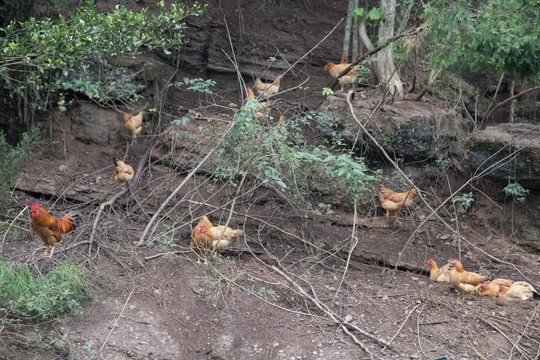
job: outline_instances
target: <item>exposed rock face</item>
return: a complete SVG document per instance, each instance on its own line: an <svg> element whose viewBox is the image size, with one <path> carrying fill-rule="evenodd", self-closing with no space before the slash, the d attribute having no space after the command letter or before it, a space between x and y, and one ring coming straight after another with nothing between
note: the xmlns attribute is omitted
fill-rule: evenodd
<svg viewBox="0 0 540 360"><path fill-rule="evenodd" d="M121 123L122 119L121 114L116 114L91 103L85 103L81 102L81 105L74 109L70 115L73 122L72 129L75 138L81 142L103 146L110 145L112 138L116 138L121 128Z"/></svg>
<svg viewBox="0 0 540 360"><path fill-rule="evenodd" d="M360 120L375 138L380 145L389 153L409 161L428 159L446 158L452 153L459 152L457 141L458 135L462 130L462 126L456 119L460 119L453 110L439 108L426 102L401 101L390 104L384 105L371 116L371 112L375 105L371 99L371 94L361 94L364 100L356 100L353 104L356 117ZM331 138L341 137L348 143L358 146L373 147L372 142L362 131L350 113L344 96L330 96L320 109L328 116L318 118L318 129Z"/></svg>
<svg viewBox="0 0 540 360"><path fill-rule="evenodd" d="M519 183L526 188L540 189L540 125L517 123L506 123L487 127L485 130L475 132L468 137L466 147L468 151L466 165L473 171L486 169L492 166L493 170L489 173L490 177L505 181L511 180ZM494 166L498 164L503 166Z"/></svg>

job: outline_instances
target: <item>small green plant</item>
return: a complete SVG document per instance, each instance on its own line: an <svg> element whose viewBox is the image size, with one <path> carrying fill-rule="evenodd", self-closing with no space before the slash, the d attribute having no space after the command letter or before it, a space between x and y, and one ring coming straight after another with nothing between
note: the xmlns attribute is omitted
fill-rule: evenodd
<svg viewBox="0 0 540 360"><path fill-rule="evenodd" d="M506 186L503 190L505 194L507 197L512 196L516 202L521 203L525 202L526 195L530 192L529 190L524 188L518 183L511 183Z"/></svg>
<svg viewBox="0 0 540 360"><path fill-rule="evenodd" d="M443 171L447 170L453 163L451 159L436 159L435 162Z"/></svg>
<svg viewBox="0 0 540 360"><path fill-rule="evenodd" d="M332 89L330 88L324 87L326 88L323 88L322 94L323 96L327 96L334 95L334 93Z"/></svg>
<svg viewBox="0 0 540 360"><path fill-rule="evenodd" d="M91 296L91 281L79 265L64 263L41 278L33 274L28 267L22 264L10 264L0 261L0 306L0 314L4 317L10 319L13 324L24 321L41 321L54 318L66 312L76 312L81 308L82 302Z"/></svg>
<svg viewBox="0 0 540 360"><path fill-rule="evenodd" d="M364 17L369 20L379 20L382 16L380 10L374 7L371 10L367 10L363 8L358 8L354 10L353 15L356 16L360 16Z"/></svg>
<svg viewBox="0 0 540 360"><path fill-rule="evenodd" d="M23 133L20 142L14 147L9 144L8 143L4 134L0 132L0 211L4 210L9 193L13 187L19 174L24 168L27 161L31 158L32 153L31 149L39 142L41 129L39 126L35 126L27 133Z"/></svg>
<svg viewBox="0 0 540 360"><path fill-rule="evenodd" d="M211 79L206 79L198 78L192 79L188 78L184 78L183 81L175 82L174 86L181 88L185 87L189 90L211 94L213 91L209 88L216 85L215 81ZM172 86L173 84L168 85Z"/></svg>
<svg viewBox="0 0 540 360"><path fill-rule="evenodd" d="M453 204L456 204L456 208L457 212L461 214L465 214L471 207L474 202L474 200L472 192L468 193L467 193L457 196L455 196L452 200Z"/></svg>

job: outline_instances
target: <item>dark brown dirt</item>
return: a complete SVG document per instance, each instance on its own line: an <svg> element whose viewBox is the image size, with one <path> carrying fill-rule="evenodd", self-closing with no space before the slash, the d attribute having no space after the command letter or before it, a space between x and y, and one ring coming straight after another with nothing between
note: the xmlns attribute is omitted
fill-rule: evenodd
<svg viewBox="0 0 540 360"><path fill-rule="evenodd" d="M429 213L422 205L401 219L403 224L389 223L381 216L354 216L340 208L326 215L317 210L299 210L264 186L238 197L229 226L243 228L246 235L235 240L229 252L210 259L208 266L199 265L189 247L191 228L204 213L215 223L225 223L236 190L210 181L204 172L198 174L177 194L143 248L134 245L157 207L186 176L185 169L167 167L163 147L155 148L150 167L146 167L140 184L105 211L99 225L91 258L87 257L91 227L99 205L122 187L113 181L111 157L127 153L126 159L134 166L150 144L152 127L157 125L153 118L136 145L127 147L123 140L106 147L96 147L75 141L68 123L41 147L21 177L23 191L14 191L11 218L37 198L57 215L72 207L82 211L86 224L58 246L53 260L40 259L41 240L28 234L29 216L18 220L3 243L3 255L11 261L25 262L44 272L64 260L85 262L99 285L80 316L67 316L63 321L25 327L20 331L25 340L9 342L9 334L1 334L0 358L13 359L295 359L434 359L446 356L450 359L536 359L540 353L539 301L509 302L502 299L457 295L448 285L429 281L426 262L431 257L441 264L460 256L467 269L484 272L492 278L505 277L540 284L539 255L524 252L501 229L499 216L509 213L481 197L469 213L457 219L449 213L444 219L471 243L460 241L437 220L430 221L409 241L412 232ZM270 33L277 43L305 42L308 48L328 32L345 12L342 3L309 1L303 3L250 1L242 6L247 32L255 30L260 44ZM326 61L340 59L341 35L335 34L313 55L298 76L310 76L309 91L295 91L284 96L285 101L273 111L297 115L299 107L315 108L322 99L320 89L330 81L320 67ZM191 105L218 119L222 111L205 108L205 100L186 92L176 95L168 107L176 110L179 102L186 108ZM238 103L233 75L209 73L219 80L215 96ZM347 268L346 262L354 222L358 240ZM197 135L198 126L208 126L206 120L191 120L186 129ZM44 183L56 190L52 198L37 195ZM226 9L233 33L237 28L233 20L237 4ZM311 142L322 142L313 126L305 129ZM294 77L283 84L285 89L300 81ZM92 190L83 198L80 193L84 187ZM375 205L370 205L365 213L375 213ZM434 183L435 193L446 191ZM186 153L183 158L189 163L192 154ZM436 197L430 197L431 205L437 205ZM194 155L205 152L198 147Z"/></svg>

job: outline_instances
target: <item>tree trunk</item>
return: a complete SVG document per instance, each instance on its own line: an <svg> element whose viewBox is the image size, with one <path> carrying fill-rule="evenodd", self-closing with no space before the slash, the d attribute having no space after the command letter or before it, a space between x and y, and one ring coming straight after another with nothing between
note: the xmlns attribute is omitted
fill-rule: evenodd
<svg viewBox="0 0 540 360"><path fill-rule="evenodd" d="M397 95L401 98L404 96L402 83L393 60L393 55L392 44L390 44L378 53L377 64L377 75L380 82L390 86L392 94ZM395 0L381 0L381 5L380 9L382 15L381 22L379 26L378 41L380 45L387 40L393 37L394 29L396 5Z"/></svg>

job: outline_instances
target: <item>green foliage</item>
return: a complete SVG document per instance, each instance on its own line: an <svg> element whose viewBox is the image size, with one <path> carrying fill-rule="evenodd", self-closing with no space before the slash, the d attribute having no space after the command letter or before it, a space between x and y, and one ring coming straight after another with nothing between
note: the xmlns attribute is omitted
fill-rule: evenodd
<svg viewBox="0 0 540 360"><path fill-rule="evenodd" d="M509 0L503 2L496 0L491 0L476 2L473 7L471 1L461 0L436 0L428 2L423 17L427 23L426 43L429 50L429 57L434 63L461 74L474 73L485 68L491 69L500 74L515 75L535 81L540 80L540 7L536 1Z"/></svg>
<svg viewBox="0 0 540 360"><path fill-rule="evenodd" d="M371 10L367 11L366 9L362 8L358 8L353 11L353 16L360 16L364 17L369 20L379 20L382 16L381 12L377 8L373 7Z"/></svg>
<svg viewBox="0 0 540 360"><path fill-rule="evenodd" d="M195 78L195 79L184 78L183 81L177 82L173 85L180 88L186 87L187 90L191 90L193 91L211 94L214 92L209 88L216 85L216 82L214 80L210 79Z"/></svg>
<svg viewBox="0 0 540 360"><path fill-rule="evenodd" d="M43 277L34 276L29 268L22 264L10 264L0 261L0 306L0 311L3 317L7 316L14 323L25 320L42 321L56 317L64 313L79 310L83 301L90 297L90 280L79 265L64 263Z"/></svg>
<svg viewBox="0 0 540 360"><path fill-rule="evenodd" d="M356 201L368 202L373 194L372 189L377 179L364 164L363 159L346 152L342 152L339 146L329 149L325 146L313 146L306 144L299 127L305 122L309 119L319 115L315 113L309 114L306 117L286 120L282 126L269 125L260 120L254 120L260 105L255 101L248 101L235 118L235 125L227 136L224 147L218 150L216 180L230 181L233 185L237 184L240 175L245 173L264 182L295 203L310 203L315 198L344 191L351 204Z"/></svg>
<svg viewBox="0 0 540 360"><path fill-rule="evenodd" d="M41 130L39 126L35 126L27 133L23 133L20 142L14 147L8 144L4 134L0 132L0 211L3 211L7 201L9 192L11 191L19 174L24 168L27 161L31 158L32 154L31 149L40 141L40 132Z"/></svg>
<svg viewBox="0 0 540 360"><path fill-rule="evenodd" d="M472 192L468 193L467 193L457 196L455 196L452 200L453 204L456 204L456 208L458 213L463 214L465 214L471 207L474 202L474 200Z"/></svg>
<svg viewBox="0 0 540 360"><path fill-rule="evenodd" d="M334 95L334 93L332 89L330 88L324 87L326 88L323 88L322 94L323 96L327 96Z"/></svg>
<svg viewBox="0 0 540 360"><path fill-rule="evenodd" d="M184 43L185 16L200 14L202 7L197 4L190 6L173 3L167 11L163 1L158 2L159 11L156 15L148 14L147 8L135 13L118 4L111 13L98 13L93 2L89 1L68 20L62 14L55 23L51 19L37 20L33 18L21 23L11 23L4 30L4 35L0 40L0 52L1 56L0 75L6 85L15 93L21 96L31 93L34 97L32 105L36 108L45 108L50 105L50 93L60 96L68 90L84 93L88 98L98 101L106 101L112 98L133 101L137 99L136 92L141 85L129 85L132 76L127 76L120 71L115 73L114 67L108 59L121 55L138 55L142 49L152 50L158 49L166 53Z"/></svg>
<svg viewBox="0 0 540 360"><path fill-rule="evenodd" d="M516 202L521 203L525 202L526 195L530 192L529 190L524 188L518 183L511 183L506 186L503 190L506 196L512 196Z"/></svg>

